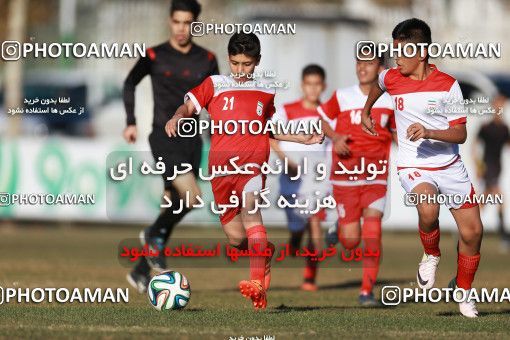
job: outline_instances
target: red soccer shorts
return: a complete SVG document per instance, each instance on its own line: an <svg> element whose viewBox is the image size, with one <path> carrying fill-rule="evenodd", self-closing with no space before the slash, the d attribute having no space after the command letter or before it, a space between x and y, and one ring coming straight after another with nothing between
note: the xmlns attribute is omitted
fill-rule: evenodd
<svg viewBox="0 0 510 340"><path fill-rule="evenodd" d="M212 189L216 205L226 204L230 204L230 198L233 194L239 198L239 206L231 208L229 207L220 217L221 224L224 225L231 221L233 218L241 212L243 195L242 194L244 189L246 192L261 191L265 186L266 175L255 173L257 174L243 175L230 175L213 178L211 182ZM235 194L231 193L235 190Z"/></svg>
<svg viewBox="0 0 510 340"><path fill-rule="evenodd" d="M386 199L387 186L384 184L372 184L368 185L344 186L333 185L333 195L337 205L337 209L339 220L339 225L344 225L353 222L359 221L362 215L363 209L368 208L372 208L384 212L384 210Z"/></svg>

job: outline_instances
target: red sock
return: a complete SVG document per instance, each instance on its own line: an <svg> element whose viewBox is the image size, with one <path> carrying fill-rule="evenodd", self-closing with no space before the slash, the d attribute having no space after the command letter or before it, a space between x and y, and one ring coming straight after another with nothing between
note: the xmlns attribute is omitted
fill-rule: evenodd
<svg viewBox="0 0 510 340"><path fill-rule="evenodd" d="M441 256L441 253L439 248L440 236L440 231L439 227L438 227L431 232L427 232L429 233L423 231L419 227L419 232L421 241L424 249L424 252L429 255L440 256Z"/></svg>
<svg viewBox="0 0 510 340"><path fill-rule="evenodd" d="M459 253L458 255L457 278L457 287L465 289L471 289L471 286L480 261L480 254L470 256Z"/></svg>
<svg viewBox="0 0 510 340"><path fill-rule="evenodd" d="M267 241L266 228L262 225L256 225L246 230L246 234L248 239L248 246L250 250L254 250L258 249L263 252L267 246ZM254 280L259 282L264 287L265 268L266 256L250 256L250 280Z"/></svg>
<svg viewBox="0 0 510 340"><path fill-rule="evenodd" d="M317 273L317 261L312 261L308 259L306 261L306 266L305 266L303 275L304 277L304 281L310 283L315 283L315 281Z"/></svg>
<svg viewBox="0 0 510 340"><path fill-rule="evenodd" d="M361 292L367 294L371 292L376 281L379 268L381 245L381 219L377 217L368 217L364 219L362 229L362 237L365 248L372 251L372 253L379 253L378 256L364 256L362 260L362 268L363 274L362 279Z"/></svg>
<svg viewBox="0 0 510 340"><path fill-rule="evenodd" d="M303 275L304 279L305 282L314 283L316 278L318 266L317 267L318 263L317 261L312 261L310 257L306 257L306 262ZM312 242L310 242L308 247L311 251L315 251L315 248Z"/></svg>

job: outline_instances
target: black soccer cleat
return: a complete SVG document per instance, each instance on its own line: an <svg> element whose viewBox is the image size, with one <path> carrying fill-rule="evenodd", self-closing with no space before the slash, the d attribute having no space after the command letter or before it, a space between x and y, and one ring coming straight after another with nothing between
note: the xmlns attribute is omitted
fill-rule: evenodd
<svg viewBox="0 0 510 340"><path fill-rule="evenodd" d="M327 247L332 246L334 246L339 243L338 232L338 226L336 222L334 225L335 226L330 227L326 233L325 238L325 242Z"/></svg>
<svg viewBox="0 0 510 340"><path fill-rule="evenodd" d="M142 246L148 245L150 250L154 251L158 250L159 252L157 256L149 256L145 257L150 267L157 272L161 272L167 270L166 259L163 252L164 246L164 239L160 237L149 237L149 227L141 231L139 236Z"/></svg>
<svg viewBox="0 0 510 340"><path fill-rule="evenodd" d="M148 275L143 274L136 272L134 270L127 274L126 278L129 284L134 288L141 294L146 292L150 281L150 276Z"/></svg>
<svg viewBox="0 0 510 340"><path fill-rule="evenodd" d="M375 299L374 295L372 292L368 294L360 294L358 299L361 306L368 307L374 307L379 306L379 302Z"/></svg>
<svg viewBox="0 0 510 340"><path fill-rule="evenodd" d="M448 288L452 289L448 292L448 294L451 300L455 299L454 298L454 292L457 287L457 281L456 277L453 277L448 284Z"/></svg>

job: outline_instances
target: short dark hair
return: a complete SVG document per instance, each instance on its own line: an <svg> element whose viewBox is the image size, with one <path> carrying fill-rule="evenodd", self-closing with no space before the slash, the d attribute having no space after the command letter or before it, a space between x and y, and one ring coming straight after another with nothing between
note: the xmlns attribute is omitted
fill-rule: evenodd
<svg viewBox="0 0 510 340"><path fill-rule="evenodd" d="M392 33L392 38L398 40L408 41L416 43L423 43L430 44L432 43L431 34L431 30L427 23L422 20L416 18L412 18L401 22L396 25Z"/></svg>
<svg viewBox="0 0 510 340"><path fill-rule="evenodd" d="M192 13L195 20L198 18L201 12L201 5L195 0L173 0L171 1L170 10L170 16L171 14L172 16L175 11L181 11L190 12Z"/></svg>
<svg viewBox="0 0 510 340"><path fill-rule="evenodd" d="M356 59L360 61L359 56L362 54L365 47L369 47L370 51L374 54L374 59L378 59L380 66L385 66L385 58L384 54L379 54L379 50L377 48L376 44L367 41L362 43L357 44Z"/></svg>
<svg viewBox="0 0 510 340"><path fill-rule="evenodd" d="M260 58L261 48L259 38L253 33L246 33L240 32L232 35L229 41L228 46L228 55L235 55L242 54L258 59Z"/></svg>
<svg viewBox="0 0 510 340"><path fill-rule="evenodd" d="M302 71L302 81L306 76L311 75L319 75L322 79L324 81L326 77L326 75L325 71L320 65L314 64L310 64L306 66L305 66Z"/></svg>

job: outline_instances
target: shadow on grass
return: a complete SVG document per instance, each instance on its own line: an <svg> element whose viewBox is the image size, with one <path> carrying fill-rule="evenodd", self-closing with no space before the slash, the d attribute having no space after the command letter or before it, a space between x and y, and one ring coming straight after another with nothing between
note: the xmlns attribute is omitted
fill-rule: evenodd
<svg viewBox="0 0 510 340"><path fill-rule="evenodd" d="M185 308L179 312L182 313L192 313L203 312L207 310L203 308L202 308Z"/></svg>
<svg viewBox="0 0 510 340"><path fill-rule="evenodd" d="M510 309L503 309L505 310L491 311L480 311L479 313L479 317L487 317L493 315L510 315ZM460 312L458 310L456 311L440 312L435 315L439 316L450 317L454 317L461 316Z"/></svg>
<svg viewBox="0 0 510 340"><path fill-rule="evenodd" d="M280 313L297 312L301 312L319 310L323 311L328 310L334 311L349 310L359 310L382 309L389 309L393 306L386 306L382 305L369 307L357 306L289 306L282 304L266 312L271 313Z"/></svg>
<svg viewBox="0 0 510 340"><path fill-rule="evenodd" d="M319 291L328 290L345 289L358 288L362 285L360 280L350 280L342 283L326 285L319 285ZM403 284L407 284L414 281L414 279L392 279L388 280L384 280L378 281L376 285L376 289L383 286ZM300 286L276 286L270 288L270 291L301 291ZM238 287L231 287L233 288L211 289L203 289L204 292L206 290L211 291L227 292L238 291Z"/></svg>
<svg viewBox="0 0 510 340"><path fill-rule="evenodd" d="M342 283L326 285L319 285L319 291L328 290L358 288L362 285L360 280L350 280ZM383 286L392 285L405 284L414 280L412 279L396 279L394 280L382 280L377 282L376 288ZM277 286L270 288L270 291L275 291L296 290L300 290L300 286L291 286L293 287L285 286Z"/></svg>

